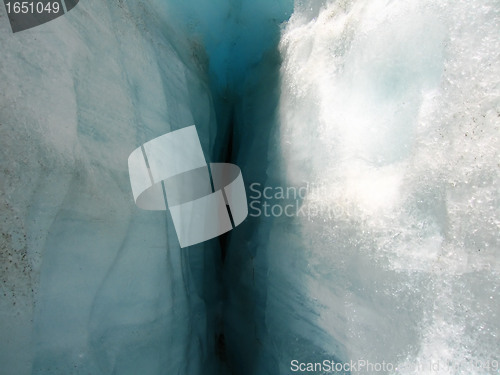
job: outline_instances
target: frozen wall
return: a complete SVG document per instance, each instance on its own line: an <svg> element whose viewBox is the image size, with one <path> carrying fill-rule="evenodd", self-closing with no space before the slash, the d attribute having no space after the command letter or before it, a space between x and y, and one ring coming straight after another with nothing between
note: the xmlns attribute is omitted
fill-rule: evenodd
<svg viewBox="0 0 500 375"><path fill-rule="evenodd" d="M197 124L205 151L211 150L210 141L216 128L204 53L194 40L188 40L156 15L161 13L155 5L136 2L82 1L69 15L33 29L12 34L6 21L4 6L0 7L0 61L1 239L0 374L129 374L200 373L200 368L219 373L215 351L217 296L216 267L219 257L216 242L181 252L171 223L165 213L141 211L134 206L128 179L127 159L130 152L144 142L177 128Z"/></svg>
<svg viewBox="0 0 500 375"><path fill-rule="evenodd" d="M133 204L126 164L129 153L143 143L169 131L196 123L208 161L230 160L237 135L231 131L234 98L238 97L262 56L279 42L279 24L291 14L293 2L188 2L82 1L70 14L31 30L12 34L7 22L0 22L2 53L0 57L1 205L2 220L0 330L3 339L0 348L0 374L165 374L225 373L226 363L223 308L225 291L222 274L221 245L225 246L225 236L181 252L168 214L139 210ZM0 19L7 20L2 6Z"/></svg>
<svg viewBox="0 0 500 375"><path fill-rule="evenodd" d="M289 374L291 361L314 362L330 359L346 363L361 360L373 363L391 363L382 373L405 374L497 374L500 348L499 254L500 237L499 174L500 86L500 8L497 1L361 1L303 2L295 11L282 34L279 49L282 62L274 91L279 95L279 112L269 116L265 98L273 97L263 89L245 102L260 105L242 106L240 118L249 119L244 126L277 122L270 134L265 177L260 177L255 200L278 207L273 215L248 218L247 233L234 233L228 258L231 282L237 285L225 308L234 345L244 337L254 351L234 350L234 360L252 363L244 374ZM262 141L242 147L248 154L240 154L239 164L262 159ZM308 188L303 198L280 197L278 188ZM298 202L304 210L287 216L279 207ZM269 187L270 200L261 196L264 187ZM246 317L246 326L236 317ZM263 74L262 82L272 82Z"/></svg>

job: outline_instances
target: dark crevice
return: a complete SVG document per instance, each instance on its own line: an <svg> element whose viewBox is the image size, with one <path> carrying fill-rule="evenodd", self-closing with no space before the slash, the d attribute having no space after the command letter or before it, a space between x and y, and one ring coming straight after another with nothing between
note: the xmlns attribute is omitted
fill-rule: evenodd
<svg viewBox="0 0 500 375"><path fill-rule="evenodd" d="M279 371L266 347L267 332L263 307L266 305L267 291L261 286L266 284L267 277L266 262L261 256L257 258L259 238L264 241L268 234L268 225L263 225L261 218L248 217L240 226L220 237L222 264L222 300L223 309L221 319L225 343L225 367L234 374L243 375L253 375L259 372L259 361L265 357L271 371ZM269 151L269 146L277 125L276 116L279 100L279 73L281 60L276 44L264 54L261 61L248 74L248 84L243 92L226 99L225 103L231 107L219 108L218 119L227 120L222 122L227 127L221 130L226 143L219 148L221 160L238 165L241 168L248 194L250 184L254 182L265 184L268 178L268 162L273 150Z"/></svg>
<svg viewBox="0 0 500 375"><path fill-rule="evenodd" d="M234 129L235 125L234 120L234 107L223 99L218 103L222 103L219 107L218 119L222 119L223 125L217 128L217 136L215 149L217 153L215 160L227 163L235 163L234 158ZM220 319L221 323L219 332L216 333L215 352L217 358L228 373L233 374L235 369L232 369L228 359L230 355L226 344L225 333L225 324L224 307L221 312ZM226 303L229 292L225 276L225 263L228 250L230 246L230 242L232 231L229 231L218 237L220 249L220 258L222 265L221 271L223 271L221 288L222 306ZM234 222L229 205L225 205L230 217L232 227L234 228ZM227 204L227 198L223 192L225 200Z"/></svg>
<svg viewBox="0 0 500 375"><path fill-rule="evenodd" d="M234 122L234 111L232 108L228 110L229 115L229 119L225 128L226 130L218 139L219 147L218 145L219 154L216 160L223 160L224 163L234 163L233 158ZM230 231L223 234L219 237L221 260L224 265L226 256L229 243L229 239L231 232ZM234 221L230 209L228 205L226 205L230 218L233 229L234 227ZM227 203L227 200L223 191L225 199Z"/></svg>
<svg viewBox="0 0 500 375"><path fill-rule="evenodd" d="M266 182L267 154L270 136L276 124L275 117L279 94L278 83L280 60L277 48L280 37L280 23L289 18L294 3L283 0L274 5L273 9L282 9L271 16L260 12L251 16L252 3L228 3L235 6L228 15L227 26L221 34L214 34L209 20L199 26L200 35L207 34L207 39L201 41L206 53L208 65L209 85L216 121L215 138L210 145L209 158L212 162L234 164L241 168L248 195L248 184L252 182ZM219 249L214 255L218 258L217 273L217 299L210 301L217 307L209 306L216 314L209 329L212 333L213 353L219 363L220 375L236 374L247 375L256 373L259 359L264 351L265 321L260 304L265 304L267 291L257 288L264 282L263 275L267 274L265 262L255 262L257 244L255 238L260 227L261 221L247 219L236 228L228 206L233 229L213 240ZM261 231L258 236L265 237L268 230ZM270 365L271 370L278 369Z"/></svg>

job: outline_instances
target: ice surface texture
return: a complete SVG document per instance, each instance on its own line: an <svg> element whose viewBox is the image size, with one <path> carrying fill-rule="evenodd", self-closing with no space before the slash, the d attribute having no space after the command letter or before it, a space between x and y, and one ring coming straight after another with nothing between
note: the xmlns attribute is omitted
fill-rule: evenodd
<svg viewBox="0 0 500 375"><path fill-rule="evenodd" d="M266 346L276 352L283 373L291 357L306 360L325 358L325 352L347 361L361 359L373 362L389 362L399 367L398 374L430 374L429 363L440 362L440 374L492 374L499 370L486 366L499 359L500 347L500 163L500 33L500 7L497 1L343 1L330 3L317 10L308 6L297 10L284 30L279 47L282 56L279 131L272 143L280 145L275 168L285 169L287 183L297 186L307 181L314 187L302 204L320 213L309 219L274 221L268 241L258 243L260 255L267 260ZM305 341L316 347L304 350Z"/></svg>
<svg viewBox="0 0 500 375"><path fill-rule="evenodd" d="M288 374L292 358L306 363L330 359L392 363L395 374L428 374L439 365L439 374L494 374L500 351L500 154L500 5L494 1L371 1L300 3L283 31L279 45L280 75L272 75L271 58L261 64L260 82L248 88L236 115L242 136L237 161L249 179L270 187L311 186L309 193L301 203L310 217L248 218L247 233L233 232L225 265L230 287L225 309L226 337L232 349L230 355L242 374ZM275 93L279 98L277 115L271 111Z"/></svg>
<svg viewBox="0 0 500 375"><path fill-rule="evenodd" d="M496 372L474 365L500 359L499 250L500 6L497 1L385 1L379 0L291 2L251 1L119 1L85 0L65 16L31 30L13 34L0 6L0 185L0 264L0 374L9 374L241 374L288 374L291 359L309 362L321 360L392 362L400 374L429 374L428 363L440 361L440 374L487 374ZM196 123L207 161L231 162L241 167L247 185L255 181L265 186L312 186L300 205L314 213L308 217L250 217L227 235L181 252L168 214L136 209L128 182L127 159L130 152L151 138Z"/></svg>
<svg viewBox="0 0 500 375"><path fill-rule="evenodd" d="M199 373L201 368L218 373L213 340L218 297L213 243L181 253L172 224L163 213L140 211L132 201L126 160L131 151L145 142L172 130L196 123L204 149L211 150L210 140L216 128L205 66L195 59L197 52L187 40L166 25L158 16L161 12L153 3L146 5L137 2L85 1L65 16L34 29L12 34L1 10L0 35L2 50L0 61L0 91L2 253L0 374L150 374Z"/></svg>

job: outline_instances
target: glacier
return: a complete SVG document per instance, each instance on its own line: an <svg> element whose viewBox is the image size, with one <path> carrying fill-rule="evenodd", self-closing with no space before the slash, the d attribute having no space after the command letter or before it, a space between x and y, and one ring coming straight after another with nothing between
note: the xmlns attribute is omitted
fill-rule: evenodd
<svg viewBox="0 0 500 375"><path fill-rule="evenodd" d="M0 240L0 374L189 374L291 374L291 362L314 363L330 360L346 365L337 373L435 374L498 374L500 357L500 4L495 0L419 0L255 1L83 0L66 15L41 26L12 34L4 8L0 6L0 218L2 233ZM169 213L139 210L134 204L126 165L130 152L153 138L195 123L207 161L235 163L242 170L250 203L269 204L269 215L251 209L247 221L221 237L181 250ZM386 365L379 370L346 366L358 362ZM295 208L289 216L284 210L288 204Z"/></svg>

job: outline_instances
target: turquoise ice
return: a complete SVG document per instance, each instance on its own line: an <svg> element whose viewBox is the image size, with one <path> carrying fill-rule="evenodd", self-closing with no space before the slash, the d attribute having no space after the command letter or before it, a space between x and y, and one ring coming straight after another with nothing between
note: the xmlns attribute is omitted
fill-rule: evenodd
<svg viewBox="0 0 500 375"><path fill-rule="evenodd" d="M430 374L437 362L441 374L496 374L500 350L500 235L500 139L500 6L496 0L451 0L253 1L85 0L64 16L32 29L13 34L4 9L0 6L0 338L0 374L145 374L290 374L292 364L332 360L345 364L356 361L393 364L392 374ZM246 184L275 187L313 186L299 205L317 214L303 217L250 217L224 236L181 250L169 212L140 210L134 202L126 163L131 152L153 138L195 123L206 160L239 165Z"/></svg>

